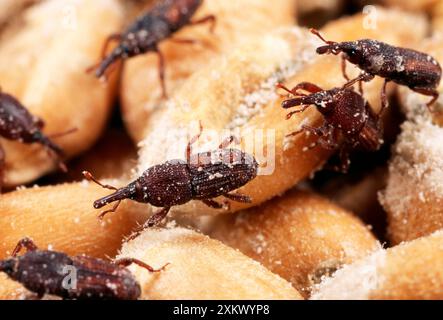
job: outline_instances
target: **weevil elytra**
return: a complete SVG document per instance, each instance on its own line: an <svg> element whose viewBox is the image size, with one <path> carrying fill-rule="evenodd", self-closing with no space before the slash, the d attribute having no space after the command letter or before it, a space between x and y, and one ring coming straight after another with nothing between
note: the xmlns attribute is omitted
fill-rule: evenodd
<svg viewBox="0 0 443 320"><path fill-rule="evenodd" d="M382 143L382 128L380 119L383 108L377 115L373 112L371 107L367 101L358 93L354 91L352 87L359 80L352 80L340 88L335 88L328 90L324 90L316 85L311 83L305 82L299 84L291 90L280 84L276 85L297 97L286 100L281 104L284 109L288 109L299 106L303 106L300 109L290 112L287 117L288 119L297 113L301 113L314 104L317 109L322 115L324 119L324 124L319 128L303 125L301 129L288 135L293 136L304 132L308 132L318 137L318 140L307 149L311 149L319 145L326 149L333 150L340 148L341 167L341 171L346 172L349 166L349 152L354 149L359 148L368 151L375 151L379 149ZM300 91L308 92L310 94L306 94ZM342 143L338 142L342 139Z"/></svg>
<svg viewBox="0 0 443 320"><path fill-rule="evenodd" d="M153 52L157 53L159 60L159 76L162 88L163 94L166 98L165 72L164 74L165 64L164 58L159 48L159 44L166 38L178 43L189 44L196 42L191 39L181 39L171 37L179 30L188 25L193 25L211 22L211 31L213 31L216 19L214 15L209 15L195 21L190 21L197 10L202 4L204 0L160 0L150 10L140 17L121 34L114 34L109 36L104 46L102 54L102 60L99 64L88 69L88 72L96 69L96 76L99 78L103 77L110 66L115 64L118 60L125 59L149 52ZM118 46L108 55L106 55L108 47L112 41L119 41Z"/></svg>
<svg viewBox="0 0 443 320"><path fill-rule="evenodd" d="M37 294L37 298L41 299L46 294L54 295L66 299L75 299L82 300L89 299L134 300L139 298L141 293L140 286L131 273L126 267L132 264L136 264L150 272L159 272L165 269L166 265L158 270L137 259L126 258L110 262L101 259L85 256L77 256L71 257L64 253L50 250L39 250L32 240L25 238L19 241L10 258L0 261L0 272L4 272L10 278L20 283L31 292ZM22 248L26 248L27 252L19 257L18 254Z"/></svg>
<svg viewBox="0 0 443 320"><path fill-rule="evenodd" d="M311 28L311 32L327 44L316 49L318 54L332 54L337 55L342 53L343 71L345 78L349 80L346 74L346 60L357 66L364 72L356 79L360 82L373 80L374 76L379 76L386 79L382 89L382 103L384 107L388 104L386 89L387 83L391 81L408 87L415 92L432 97L431 101L427 103L428 108L432 111L431 107L439 97L439 93L437 89L441 80L442 68L435 58L427 54L411 49L396 47L376 40L366 39L344 42L326 41L317 30Z"/></svg>
<svg viewBox="0 0 443 320"><path fill-rule="evenodd" d="M258 164L254 157L240 150L226 148L236 139L231 136L220 144L219 149L210 152L191 154L192 144L198 140L202 132L202 128L200 125L200 132L189 141L186 151L186 161L180 160L172 160L152 167L146 170L139 178L122 188L118 189L112 186L102 184L93 177L91 173L85 171L83 176L105 188L116 190L113 194L109 195L94 202L94 208L98 209L113 202L117 202L112 209L102 212L100 217L116 210L122 200L128 199L143 203L148 203L156 207L163 207L160 211L152 216L140 230L157 225L165 218L171 207L184 204L192 200L200 200L209 207L221 209L225 206L212 199L219 196L223 196L233 201L245 203L250 203L252 199L248 196L231 192L247 184L257 176Z"/></svg>

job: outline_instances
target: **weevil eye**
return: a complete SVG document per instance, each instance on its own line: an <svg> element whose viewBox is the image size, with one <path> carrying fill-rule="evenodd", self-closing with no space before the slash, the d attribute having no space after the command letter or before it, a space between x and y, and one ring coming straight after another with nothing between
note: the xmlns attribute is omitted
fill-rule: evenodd
<svg viewBox="0 0 443 320"><path fill-rule="evenodd" d="M348 61L354 64L358 64L360 61L361 57L360 50L359 50L355 48L350 48L344 51L346 57Z"/></svg>

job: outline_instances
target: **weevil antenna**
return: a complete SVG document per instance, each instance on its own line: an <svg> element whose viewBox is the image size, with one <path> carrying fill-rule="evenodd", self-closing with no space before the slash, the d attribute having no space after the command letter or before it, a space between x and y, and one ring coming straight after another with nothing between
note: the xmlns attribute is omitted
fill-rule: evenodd
<svg viewBox="0 0 443 320"><path fill-rule="evenodd" d="M324 42L329 45L332 45L337 43L333 41L329 41L324 38L317 29L312 28L311 27L310 32L315 35L319 38Z"/></svg>
<svg viewBox="0 0 443 320"><path fill-rule="evenodd" d="M119 189L111 185L107 185L103 184L95 178L91 172L87 171L83 171L82 174L85 178L86 179L95 183L103 188L113 190L117 190Z"/></svg>

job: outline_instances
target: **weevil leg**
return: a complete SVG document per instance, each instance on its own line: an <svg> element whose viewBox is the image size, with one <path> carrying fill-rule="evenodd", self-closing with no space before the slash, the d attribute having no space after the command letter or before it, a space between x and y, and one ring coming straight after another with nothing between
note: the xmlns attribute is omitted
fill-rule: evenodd
<svg viewBox="0 0 443 320"><path fill-rule="evenodd" d="M149 219L146 224L146 225L148 228L156 226L165 219L170 210L170 207L166 207L157 212L152 216ZM144 227L143 229L145 229Z"/></svg>
<svg viewBox="0 0 443 320"><path fill-rule="evenodd" d="M227 193L229 194L224 194L223 196L233 201L243 203L252 203L252 199L249 196L241 194L233 193Z"/></svg>
<svg viewBox="0 0 443 320"><path fill-rule="evenodd" d="M302 113L310 107L310 105L306 105L302 106L302 108L291 112L286 115L286 119L289 120L294 115L298 113Z"/></svg>
<svg viewBox="0 0 443 320"><path fill-rule="evenodd" d="M326 126L324 127L325 133L326 137L327 135L327 140L329 145L329 149L337 149L335 148L339 147L338 138L337 139L338 130L337 128L331 125L327 127Z"/></svg>
<svg viewBox="0 0 443 320"><path fill-rule="evenodd" d="M140 260L132 258L120 258L122 259L115 260L114 263L115 264L119 266L126 267L131 266L129 265L135 264L153 273L156 272L160 272L165 270L166 268L170 263L165 264L164 266L158 269L156 269Z"/></svg>
<svg viewBox="0 0 443 320"><path fill-rule="evenodd" d="M316 85L312 83L308 82L302 82L297 85L291 89L287 88L287 87L280 83L276 83L276 87L282 89L291 94L299 96L307 96L306 94L298 92L298 90L302 90L306 91L310 93L315 93L323 90L323 89Z"/></svg>
<svg viewBox="0 0 443 320"><path fill-rule="evenodd" d="M361 73L359 76L347 82L342 88L348 88L352 87L355 83L360 82L367 82L373 79L376 76L366 73Z"/></svg>
<svg viewBox="0 0 443 320"><path fill-rule="evenodd" d="M362 95L364 95L363 82L364 81L359 81L358 86L359 84L359 93Z"/></svg>
<svg viewBox="0 0 443 320"><path fill-rule="evenodd" d="M210 199L203 199L205 200L201 200L204 204L211 208L217 209L221 209L225 206L224 205L214 200Z"/></svg>
<svg viewBox="0 0 443 320"><path fill-rule="evenodd" d="M347 73L347 63L346 59L344 55L341 55L341 68L343 76L344 77L346 81L350 81L350 79Z"/></svg>
<svg viewBox="0 0 443 320"><path fill-rule="evenodd" d="M426 104L428 108L431 113L434 113L435 111L432 107L432 105L436 102L439 97L439 92L435 89L429 88L423 87L425 88L421 88L417 87L419 88L411 88L412 91L428 96L432 96L433 98Z"/></svg>
<svg viewBox="0 0 443 320"><path fill-rule="evenodd" d="M199 121L199 130L198 134L192 137L189 141L187 145L185 156L188 164L190 161L192 153L192 145L196 143L200 138L203 131L202 121Z"/></svg>
<svg viewBox="0 0 443 320"><path fill-rule="evenodd" d="M43 295L40 293L27 293L29 294L25 294L24 299L24 300L29 301L41 300L43 298L44 294Z"/></svg>
<svg viewBox="0 0 443 320"><path fill-rule="evenodd" d="M191 45L200 44L201 44L201 42L197 40L192 39L178 38L170 38L169 40L172 42L179 44Z"/></svg>
<svg viewBox="0 0 443 320"><path fill-rule="evenodd" d="M300 130L294 132L286 136L288 137L295 136L306 131L319 137L323 137L327 134L324 133L329 131L329 128L325 126L320 127L318 128L307 125L303 125Z"/></svg>
<svg viewBox="0 0 443 320"><path fill-rule="evenodd" d="M34 242L29 238L22 238L17 244L11 255L12 257L16 257L18 255L22 248L26 248L27 251L36 251L38 248Z"/></svg>
<svg viewBox="0 0 443 320"><path fill-rule="evenodd" d="M160 51L158 47L155 47L154 51L157 53L158 58L159 78L162 90L162 94L164 99L167 99L168 97L166 89L165 76L165 60L163 55L161 51Z"/></svg>
<svg viewBox="0 0 443 320"><path fill-rule="evenodd" d="M302 90L306 91L310 93L316 93L324 90L320 87L312 83L308 82L302 82L298 84L290 91L297 95L301 95L298 92L298 90Z"/></svg>
<svg viewBox="0 0 443 320"><path fill-rule="evenodd" d="M115 203L115 204L111 209L103 211L99 214L98 218L101 220L105 219L104 218L107 214L115 212L118 208L121 203L121 200L120 200Z"/></svg>
<svg viewBox="0 0 443 320"><path fill-rule="evenodd" d="M335 128L331 126L324 126L319 128L323 135L319 137L314 147L309 146L308 150L312 149L317 145L321 145L321 147L327 150L335 150L338 146L338 144L334 135L335 131Z"/></svg>
<svg viewBox="0 0 443 320"><path fill-rule="evenodd" d="M191 21L190 25L197 25L206 23L210 23L210 32L213 33L214 33L216 25L217 19L215 15L209 15L195 21Z"/></svg>
<svg viewBox="0 0 443 320"><path fill-rule="evenodd" d="M110 43L113 41L117 41L121 40L121 34L110 34L112 35L108 36L102 48L101 57L101 61L91 66L86 69L86 73L89 73L101 66L101 63L102 65L104 59L106 58ZM106 78L105 74L104 77Z"/></svg>
<svg viewBox="0 0 443 320"><path fill-rule="evenodd" d="M126 241L134 240L136 238L147 228L151 228L158 225L167 215L169 213L170 207L166 207L157 212L148 219L148 221L138 228L136 229L132 235L128 237Z"/></svg>
<svg viewBox="0 0 443 320"><path fill-rule="evenodd" d="M277 83L276 86L277 89L281 89L289 93L290 94L294 94L291 89L290 89L281 83Z"/></svg>
<svg viewBox="0 0 443 320"><path fill-rule="evenodd" d="M82 174L85 178L86 179L95 183L103 188L113 190L118 190L118 188L114 187L115 186L103 184L97 179L88 171L83 171Z"/></svg>
<svg viewBox="0 0 443 320"><path fill-rule="evenodd" d="M381 108L379 113L379 117L381 117L384 111L388 108L389 104L387 96L387 84L391 81L389 80L385 79L382 89L381 94Z"/></svg>
<svg viewBox="0 0 443 320"><path fill-rule="evenodd" d="M347 173L349 169L350 165L350 161L349 154L350 156L349 149L345 146L343 146L340 150L339 155L340 161L340 165L337 169L337 171L339 171L343 173Z"/></svg>

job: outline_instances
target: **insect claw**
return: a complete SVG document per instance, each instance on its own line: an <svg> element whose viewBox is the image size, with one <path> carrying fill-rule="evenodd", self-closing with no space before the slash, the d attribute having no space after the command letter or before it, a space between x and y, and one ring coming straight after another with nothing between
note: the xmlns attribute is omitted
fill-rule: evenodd
<svg viewBox="0 0 443 320"><path fill-rule="evenodd" d="M290 95L294 93L291 90L281 83L277 83L276 86L277 89L281 89L289 93ZM280 95L283 96L285 95Z"/></svg>
<svg viewBox="0 0 443 320"><path fill-rule="evenodd" d="M162 267L159 269L158 268L158 272L165 271L170 264L171 266L171 263L167 262L169 263L167 263Z"/></svg>

